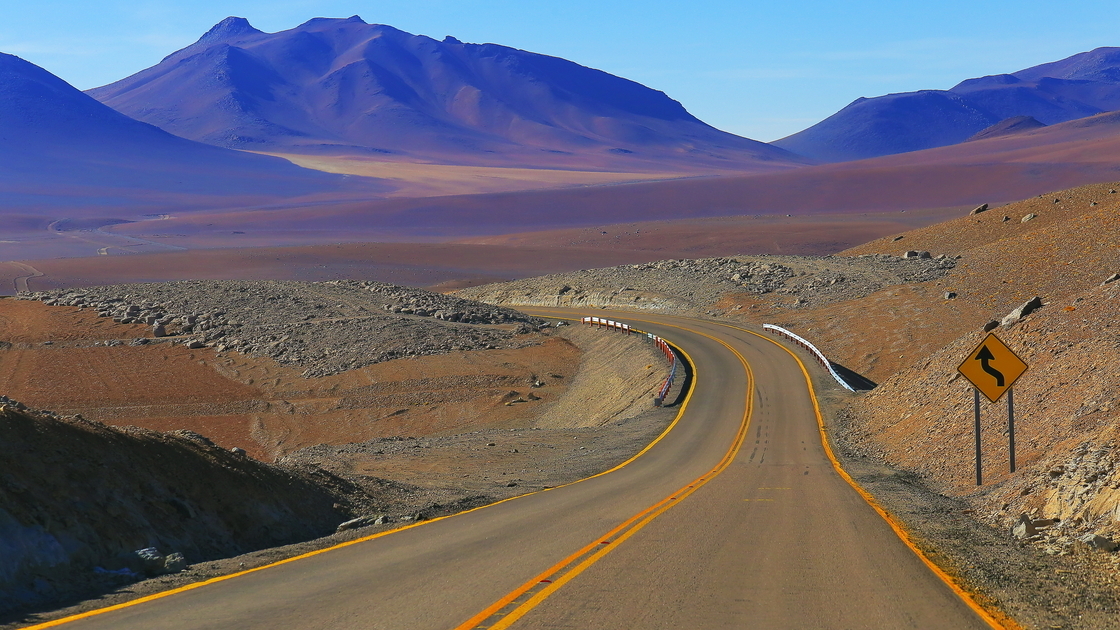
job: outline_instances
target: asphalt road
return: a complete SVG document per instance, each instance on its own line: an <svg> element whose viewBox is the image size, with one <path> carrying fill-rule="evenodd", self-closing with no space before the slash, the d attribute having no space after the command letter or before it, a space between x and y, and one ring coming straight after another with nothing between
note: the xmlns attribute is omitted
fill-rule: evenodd
<svg viewBox="0 0 1120 630"><path fill-rule="evenodd" d="M505 627L526 628L987 628L991 627L898 537L889 524L835 471L821 443L814 407L800 366L785 350L752 334L701 321L597 312L660 334L685 350L696 365L696 385L676 426L642 456L621 469L565 487L548 490L190 590L65 623L69 629L321 629Z"/></svg>

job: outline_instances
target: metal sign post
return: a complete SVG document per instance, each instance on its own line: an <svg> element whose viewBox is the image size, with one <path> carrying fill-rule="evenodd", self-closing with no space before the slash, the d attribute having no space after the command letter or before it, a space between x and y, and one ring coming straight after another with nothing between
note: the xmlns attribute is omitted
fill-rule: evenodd
<svg viewBox="0 0 1120 630"><path fill-rule="evenodd" d="M1014 408L1012 386L1015 382L1028 368L1027 364L1003 343L994 333L990 333L958 367L958 371L974 385L975 456L976 462L976 484L982 486L981 443L980 399L981 392L990 402L995 403L1006 393L1008 394L1008 422L1010 471L1015 473L1014 416Z"/></svg>
<svg viewBox="0 0 1120 630"><path fill-rule="evenodd" d="M1010 473L1014 473L1016 469L1015 462L1014 420L1014 401L1013 389L1009 389L1007 394L1008 406L1008 422L1009 444Z"/></svg>
<svg viewBox="0 0 1120 630"><path fill-rule="evenodd" d="M975 454L976 482L977 486L982 485L982 472L981 427L980 404L979 390L974 388L974 398Z"/></svg>

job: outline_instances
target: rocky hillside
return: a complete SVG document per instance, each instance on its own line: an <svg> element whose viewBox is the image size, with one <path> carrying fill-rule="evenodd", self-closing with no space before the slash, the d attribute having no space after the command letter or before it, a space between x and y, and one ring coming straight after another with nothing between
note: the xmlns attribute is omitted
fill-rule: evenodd
<svg viewBox="0 0 1120 630"><path fill-rule="evenodd" d="M0 614L39 603L98 591L142 577L178 571L192 563L329 534L350 513L343 497L325 489L332 486L345 491L348 483L324 473L309 474L268 465L216 446L206 438L188 431L162 433L131 427L111 427L76 416L62 417L32 410L0 395L0 523Z"/></svg>
<svg viewBox="0 0 1120 630"><path fill-rule="evenodd" d="M953 258L914 251L907 256L875 255L859 257L751 256L670 260L544 276L464 289L455 294L471 299L513 306L606 307L690 314L711 313L724 301L735 298L746 301L767 300L780 308L796 310L822 306L841 301L859 299L887 286L930 281L943 275L956 264Z"/></svg>
<svg viewBox="0 0 1120 630"><path fill-rule="evenodd" d="M233 350L252 356L269 356L283 365L303 367L306 377L323 376L406 356L422 356L467 350L515 347L521 342L514 335L537 329L544 322L509 309L407 287L376 282L330 281L315 283L272 281L186 281L161 284L116 285L21 294L19 298L40 300L50 305L76 306L96 310L99 315L124 324L139 323L150 325L156 338L174 336L193 348L211 346L221 351ZM483 325L509 324L504 330Z"/></svg>

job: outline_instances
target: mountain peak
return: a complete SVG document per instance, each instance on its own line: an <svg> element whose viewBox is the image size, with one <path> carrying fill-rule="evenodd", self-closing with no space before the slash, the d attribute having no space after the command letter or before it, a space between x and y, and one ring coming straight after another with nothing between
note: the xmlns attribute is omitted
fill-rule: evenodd
<svg viewBox="0 0 1120 630"><path fill-rule="evenodd" d="M157 66L89 93L107 104L184 137L227 147L280 148L299 153L338 153L369 150L439 160L510 161L552 165L593 158L597 163L681 162L693 167L700 159L752 169L800 161L783 150L715 130L690 115L681 104L658 91L629 80L558 58L496 45L465 45L452 37L439 41L354 17L344 18L315 17L292 29L262 35L241 18L230 18L210 31L201 43L174 53Z"/></svg>
<svg viewBox="0 0 1120 630"><path fill-rule="evenodd" d="M359 15L354 15L348 18L336 18L318 17L312 18L300 25L297 29L302 28L335 23L342 24L354 23L359 24L367 24Z"/></svg>
<svg viewBox="0 0 1120 630"><path fill-rule="evenodd" d="M221 21L204 34L198 41L198 43L216 43L231 38L245 35L258 34L263 33L251 25L246 18L231 16Z"/></svg>

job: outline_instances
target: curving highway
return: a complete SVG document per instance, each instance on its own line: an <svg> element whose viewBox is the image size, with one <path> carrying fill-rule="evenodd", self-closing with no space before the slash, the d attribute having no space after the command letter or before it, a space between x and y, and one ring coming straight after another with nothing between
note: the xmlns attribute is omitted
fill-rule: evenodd
<svg viewBox="0 0 1120 630"><path fill-rule="evenodd" d="M672 428L640 456L618 469L580 482L372 537L352 544L111 609L36 626L74 629L260 629L673 628L887 628L956 629L1003 627L929 566L835 468L820 436L816 404L799 361L775 343L753 332L703 320L595 311L667 338L685 351L695 368L695 384ZM529 311L555 317L560 311Z"/></svg>

